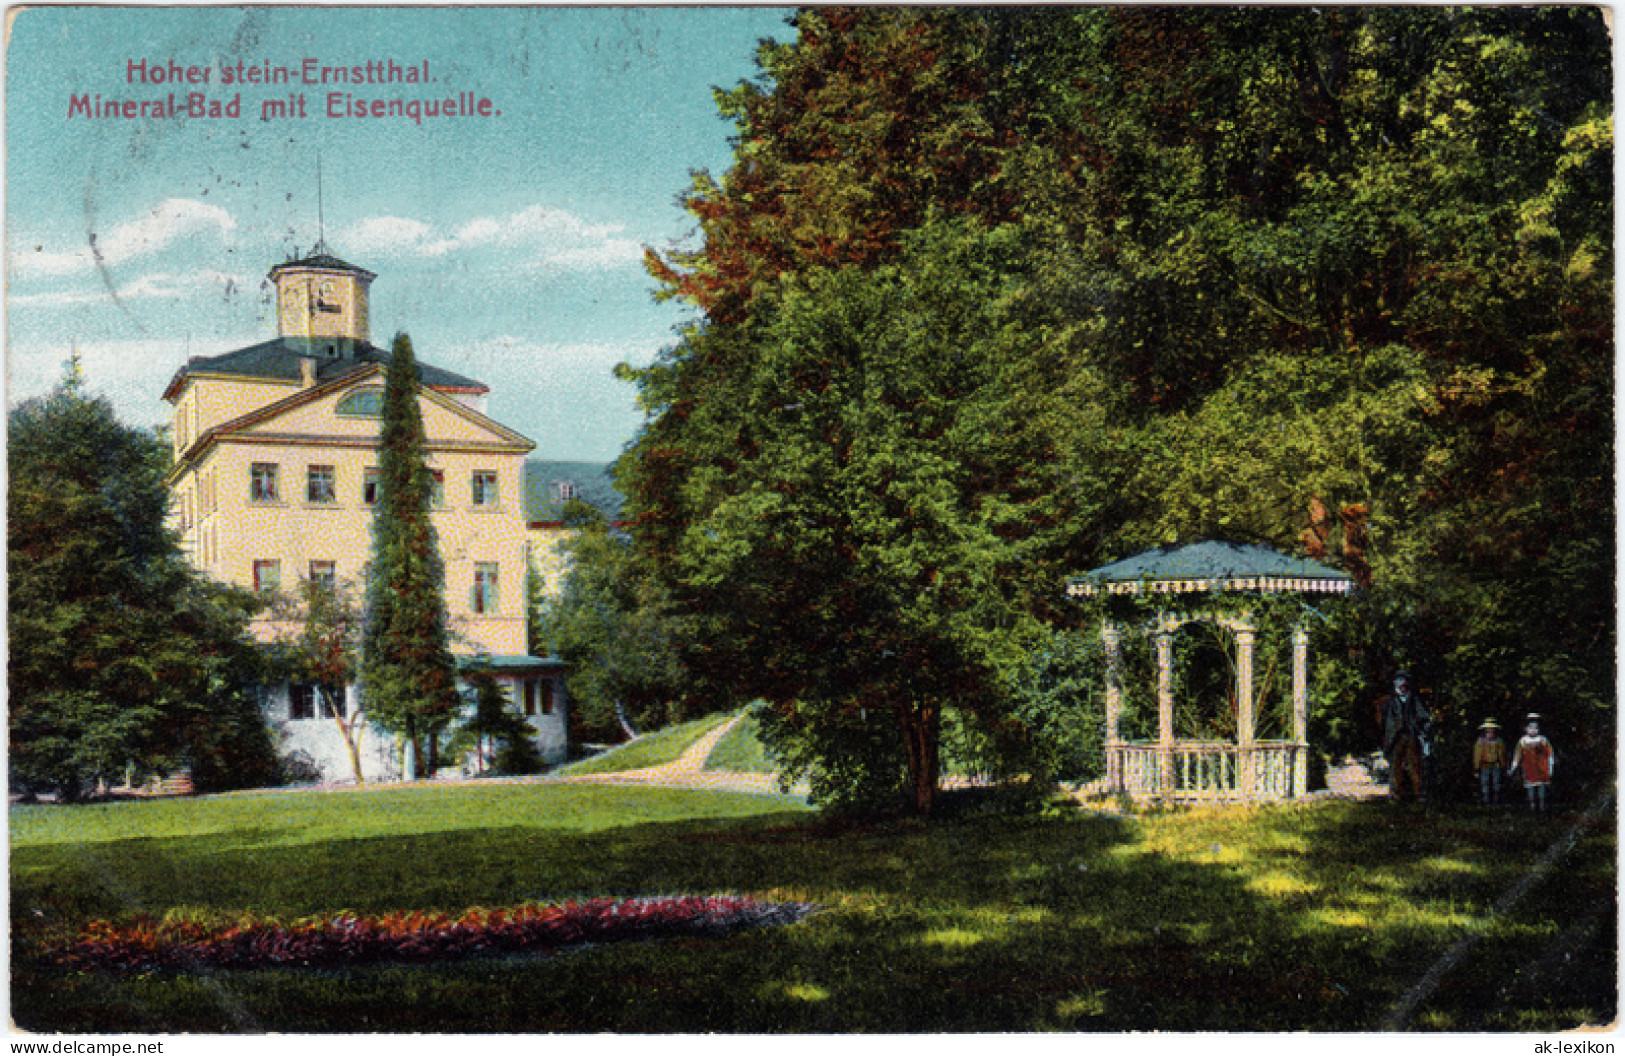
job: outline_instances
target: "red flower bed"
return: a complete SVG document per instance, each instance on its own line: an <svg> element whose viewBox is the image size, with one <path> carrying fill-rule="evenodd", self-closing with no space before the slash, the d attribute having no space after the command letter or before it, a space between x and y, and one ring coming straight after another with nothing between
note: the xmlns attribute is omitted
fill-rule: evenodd
<svg viewBox="0 0 1625 1056"><path fill-rule="evenodd" d="M737 929L795 923L818 908L810 903L764 903L733 895L618 899L605 898L554 905L526 904L507 909L472 908L455 918L443 913L412 911L369 917L346 914L287 925L247 918L227 928L214 928L190 922L159 922L144 918L119 927L103 920L90 923L75 942L56 954L58 963L87 970L194 970L203 968L338 967L387 962L417 963L522 952L546 952L581 943L676 935L721 935Z"/></svg>

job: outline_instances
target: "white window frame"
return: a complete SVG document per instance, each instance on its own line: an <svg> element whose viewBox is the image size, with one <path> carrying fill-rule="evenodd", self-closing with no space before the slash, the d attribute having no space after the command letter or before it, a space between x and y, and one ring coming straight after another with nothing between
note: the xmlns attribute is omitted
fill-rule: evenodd
<svg viewBox="0 0 1625 1056"><path fill-rule="evenodd" d="M255 559L252 564L254 589L258 593L275 593L281 589L281 562L277 559Z"/></svg>
<svg viewBox="0 0 1625 1056"><path fill-rule="evenodd" d="M489 470L474 470L471 476L471 505L477 509L494 509L500 506L500 479L497 472Z"/></svg>
<svg viewBox="0 0 1625 1056"><path fill-rule="evenodd" d="M307 482L306 499L309 504L330 505L337 502L336 466L328 464L313 464L307 466Z"/></svg>
<svg viewBox="0 0 1625 1056"><path fill-rule="evenodd" d="M500 603L500 567L498 563L490 562L480 562L475 564L473 585L471 591L471 612L476 615L493 615L499 611Z"/></svg>
<svg viewBox="0 0 1625 1056"><path fill-rule="evenodd" d="M250 467L250 501L257 503L274 503L279 501L279 463L253 462Z"/></svg>

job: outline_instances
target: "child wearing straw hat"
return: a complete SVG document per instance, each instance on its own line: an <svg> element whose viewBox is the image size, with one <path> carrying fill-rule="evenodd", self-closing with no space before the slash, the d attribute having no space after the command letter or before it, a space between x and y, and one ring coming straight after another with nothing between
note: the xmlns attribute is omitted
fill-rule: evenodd
<svg viewBox="0 0 1625 1056"><path fill-rule="evenodd" d="M1499 726L1491 717L1481 724L1479 737L1474 743L1473 764L1478 780L1481 805L1494 805L1500 802L1502 769L1508 766L1506 745L1500 736Z"/></svg>
<svg viewBox="0 0 1625 1056"><path fill-rule="evenodd" d="M1544 813L1548 805L1548 791L1555 765L1555 752L1550 743L1540 732L1540 715L1532 713L1527 716L1525 734L1516 745L1508 772L1520 771L1530 809Z"/></svg>

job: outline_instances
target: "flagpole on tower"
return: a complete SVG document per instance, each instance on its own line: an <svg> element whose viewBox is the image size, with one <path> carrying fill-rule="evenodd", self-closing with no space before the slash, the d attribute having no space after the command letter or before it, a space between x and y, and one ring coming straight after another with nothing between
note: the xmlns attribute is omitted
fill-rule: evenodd
<svg viewBox="0 0 1625 1056"><path fill-rule="evenodd" d="M318 223L319 235L317 245L322 252L326 252L325 239L325 228L323 198L321 157L318 151Z"/></svg>

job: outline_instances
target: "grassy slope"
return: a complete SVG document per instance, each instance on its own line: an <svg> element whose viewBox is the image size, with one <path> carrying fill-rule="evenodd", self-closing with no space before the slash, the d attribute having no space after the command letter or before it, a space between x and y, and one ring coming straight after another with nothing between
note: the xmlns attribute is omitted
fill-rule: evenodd
<svg viewBox="0 0 1625 1056"><path fill-rule="evenodd" d="M1521 812L1437 814L1380 804L1112 818L992 818L836 826L782 799L638 788L522 785L288 793L74 808L12 809L13 1016L24 1028L74 1030L896 1031L1078 1029L1368 1029L1457 940L1475 932L1485 940L1412 1021L1417 1028L1542 1030L1613 1018L1615 861L1610 818L1507 915L1486 926L1484 913L1566 827L1567 818L1530 818ZM414 907L448 909L585 895L732 891L815 900L831 908L799 926L712 939L620 944L558 958L308 973L286 970L147 977L75 976L35 964L29 941L96 916L127 917L140 908L248 909L282 915Z"/></svg>
<svg viewBox="0 0 1625 1056"><path fill-rule="evenodd" d="M710 770L772 774L777 771L777 766L757 736L757 724L754 717L747 715L716 747L707 761L705 769Z"/></svg>
<svg viewBox="0 0 1625 1056"><path fill-rule="evenodd" d="M744 720L719 742L706 762L705 770L774 774L778 772L778 765L760 739L758 723L753 715L747 714ZM943 763L944 774L963 777L970 771L951 758L944 758Z"/></svg>
<svg viewBox="0 0 1625 1056"><path fill-rule="evenodd" d="M618 772L662 765L674 761L710 731L733 716L726 713L718 713L650 733L596 756L560 768L556 773L566 776Z"/></svg>

